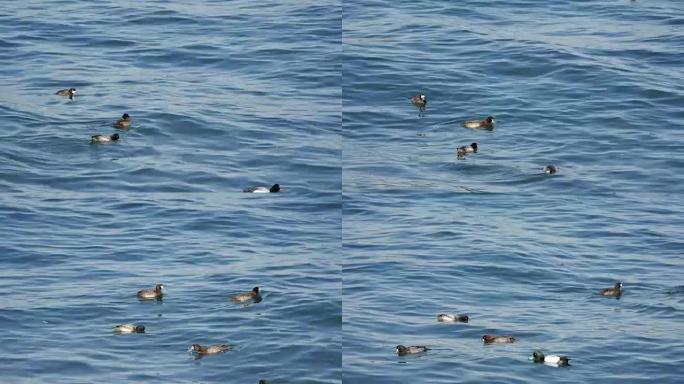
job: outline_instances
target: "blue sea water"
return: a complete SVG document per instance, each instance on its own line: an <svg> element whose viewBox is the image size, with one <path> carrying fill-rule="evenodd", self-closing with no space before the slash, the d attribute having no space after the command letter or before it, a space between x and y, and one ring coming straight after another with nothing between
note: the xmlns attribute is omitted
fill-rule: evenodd
<svg viewBox="0 0 684 384"><path fill-rule="evenodd" d="M675 1L527 1L357 1L343 1L343 322L343 382L353 383L680 383L684 381L684 173L684 3ZM572 366L562 369L532 363L528 358L535 349L570 356ZM459 122L492 114L497 123L493 131L463 129ZM393 350L397 345L425 345L433 349L421 356L397 357ZM514 335L519 340L512 345L482 345L483 334ZM626 291L620 300L598 297L598 290L612 286L620 278ZM437 323L437 313L465 313L471 316L468 324ZM424 115L407 100L419 91L427 94L428 104ZM479 152L458 161L456 147L477 141ZM543 175L540 170L549 163L561 168L557 175Z"/></svg>
<svg viewBox="0 0 684 384"><path fill-rule="evenodd" d="M341 73L341 8L339 2L161 1L46 1L0 2L0 257L0 382L5 383L255 383L264 378L273 383L337 383L341 381ZM90 135L115 133L111 124L126 111L132 116L132 126L116 144L89 145ZM234 351L195 360L186 352L191 343L236 345ZM250 290L255 286L262 288L262 302L246 307L230 303L229 295ZM168 290L162 302L138 302L136 291L163 282ZM111 326L129 321L146 325L146 334L113 336ZM281 183L282 193L270 195L244 194L243 187ZM58 89L77 87L75 101L53 95Z"/></svg>
<svg viewBox="0 0 684 384"><path fill-rule="evenodd" d="M0 382L27 383L155 382L316 383L392 383L681 382L684 375L683 183L684 115L684 3L660 0L558 1L371 1L163 2L32 0L0 3L0 343ZM134 122L118 144L89 145L89 135L115 133L110 124L127 111ZM560 370L527 360L534 350L570 355L572 366ZM231 352L195 360L185 351L191 343L237 345ZM134 292L163 282L168 290L162 302L139 302ZM229 302L229 295L261 287L264 301L245 307ZM496 116L494 131L461 129L462 119ZM145 335L112 335L110 326L128 321L147 325ZM244 187L277 183L284 187L280 195L241 194ZM509 345L481 345L482 334L513 334L519 341ZM429 353L397 358L395 345L429 345ZM612 286L620 278L626 291L619 300L597 296L598 289ZM438 324L437 313L468 313L468 324ZM428 95L428 109L422 114L407 99L419 91ZM458 161L456 147L477 141L480 152ZM74 102L54 95L54 91L73 86L79 90ZM540 173L547 163L561 168L555 176Z"/></svg>

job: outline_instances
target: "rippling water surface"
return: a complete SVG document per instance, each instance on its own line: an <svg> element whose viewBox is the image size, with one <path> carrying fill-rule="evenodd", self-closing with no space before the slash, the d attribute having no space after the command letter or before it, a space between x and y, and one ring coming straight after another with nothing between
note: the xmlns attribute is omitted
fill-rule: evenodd
<svg viewBox="0 0 684 384"><path fill-rule="evenodd" d="M684 372L684 240L684 143L684 4L674 1L464 1L224 2L32 1L0 3L0 309L2 382L32 383L149 382L323 383L586 382L681 382ZM117 144L89 145L89 135L114 133L111 123L127 111L134 121ZM571 356L572 367L558 369L528 361L534 349ZM196 360L185 352L190 344L231 343L235 350ZM161 282L168 288L163 301L139 302L134 292ZM231 303L228 297L261 286L264 301L246 307ZM492 114L497 120L494 130L467 130L459 122ZM128 321L147 325L146 334L114 336L110 326ZM280 195L241 194L243 187L277 183L284 187ZM394 355L396 344L430 346L429 353L405 358ZM482 334L515 335L519 341L509 345L481 345ZM626 292L620 300L598 297L597 290L612 286L620 278ZM437 313L468 313L468 324L438 324ZM407 99L418 91L428 95L427 111L420 113ZM456 147L477 141L480 151L458 161ZM79 90L74 102L54 95L54 91L73 86ZM540 173L547 163L561 168L555 176Z"/></svg>
<svg viewBox="0 0 684 384"><path fill-rule="evenodd" d="M343 7L343 101L344 153L343 378L348 383L400 383L681 382L684 375L684 284L683 275L684 176L684 88L682 84L684 4L672 1L380 1L345 1ZM572 367L561 369L531 363L528 359L534 349L571 356ZM491 132L461 129L460 120L483 117L494 114L498 125ZM396 357L395 345L426 345L433 349L422 356ZM617 278L624 281L625 295L619 300L598 297L597 290L612 286ZM520 340L516 344L483 346L482 334L515 335ZM446 312L469 313L469 324L440 324L435 315ZM421 116L407 99L418 91L428 97L427 111ZM455 156L457 146L478 142L481 151L460 161ZM547 163L561 167L557 175L540 174Z"/></svg>
<svg viewBox="0 0 684 384"><path fill-rule="evenodd" d="M0 275L1 381L26 383L215 382L336 383L341 377L341 277L340 273L341 183L340 97L341 93L341 9L338 2L280 2L220 1L178 2L96 1L72 2L60 1L0 2ZM117 144L89 145L91 134L113 134L112 122L128 111L134 123ZM186 352L190 344L231 343L236 350L194 361ZM264 301L246 308L229 302L228 297L260 285ZM167 292L162 302L138 302L135 292L159 282L166 284ZM123 322L140 322L148 328L144 335L113 336L110 327ZM242 187L280 183L284 191L273 195L242 194ZM54 95L57 90L74 86L78 92L74 102Z"/></svg>

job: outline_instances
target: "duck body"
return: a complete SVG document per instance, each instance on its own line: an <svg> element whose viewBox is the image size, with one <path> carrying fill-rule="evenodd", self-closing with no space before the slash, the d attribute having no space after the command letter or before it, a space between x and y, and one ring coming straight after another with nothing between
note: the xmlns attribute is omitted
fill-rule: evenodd
<svg viewBox="0 0 684 384"><path fill-rule="evenodd" d="M128 324L121 324L113 327L113 331L117 333L144 333L145 329L146 328L142 325Z"/></svg>
<svg viewBox="0 0 684 384"><path fill-rule="evenodd" d="M155 288L149 289L144 289L137 292L137 298L145 300L152 299L161 300L163 296L164 284L156 284Z"/></svg>
<svg viewBox="0 0 684 384"><path fill-rule="evenodd" d="M462 322L466 323L469 321L469 317L467 315L451 314L439 314L436 319L440 322Z"/></svg>
<svg viewBox="0 0 684 384"><path fill-rule="evenodd" d="M422 110L424 110L427 104L427 100L425 95L421 93L420 93L413 96L412 96L410 100L412 104L418 107Z"/></svg>
<svg viewBox="0 0 684 384"><path fill-rule="evenodd" d="M482 120L467 120L462 123L463 127L473 129L480 129L484 128L488 129L492 129L494 125L494 118L491 116L489 116Z"/></svg>
<svg viewBox="0 0 684 384"><path fill-rule="evenodd" d="M116 133L110 136L100 134L91 136L91 144L102 143L108 143L116 141L118 141L120 137L119 134Z"/></svg>
<svg viewBox="0 0 684 384"><path fill-rule="evenodd" d="M508 343L512 343L516 341L516 338L512 336L499 336L485 335L481 338L485 344L490 344L494 343L499 344Z"/></svg>
<svg viewBox="0 0 684 384"><path fill-rule="evenodd" d="M251 301L255 301L259 299L260 297L259 291L259 287L254 287L250 292L242 293L236 295L231 297L231 300L235 302L241 303Z"/></svg>
<svg viewBox="0 0 684 384"><path fill-rule="evenodd" d="M275 184L269 188L260 186L258 187L253 187L245 188L242 192L251 193L275 193L280 192L280 188L279 184Z"/></svg>
<svg viewBox="0 0 684 384"><path fill-rule="evenodd" d="M73 99L76 93L76 89L74 88L70 88L68 89L63 89L56 92L55 94L60 96L69 97L69 99Z"/></svg>
<svg viewBox="0 0 684 384"><path fill-rule="evenodd" d="M601 296L616 297L620 297L622 293L622 289L623 285L620 281L616 282L616 283L613 288L607 288L600 291L599 293Z"/></svg>
<svg viewBox="0 0 684 384"><path fill-rule="evenodd" d="M464 158L467 154L472 153L476 153L478 149L478 147L477 143L471 143L470 145L466 146L462 146L458 148L457 152L457 156L460 158Z"/></svg>
<svg viewBox="0 0 684 384"><path fill-rule="evenodd" d="M567 356L559 355L546 355L540 351L534 351L532 357L533 361L536 363L543 363L551 365L562 366L569 366L569 360L570 360Z"/></svg>
<svg viewBox="0 0 684 384"><path fill-rule="evenodd" d="M429 350L430 349L425 346L409 346L407 347L402 345L398 345L395 350L397 354L397 355L402 356L412 354L416 354L425 352Z"/></svg>
<svg viewBox="0 0 684 384"><path fill-rule="evenodd" d="M124 113L121 119L117 120L113 125L115 128L122 129L127 129L130 127L131 121L130 115L128 113Z"/></svg>
<svg viewBox="0 0 684 384"><path fill-rule="evenodd" d="M202 355L207 354L215 354L224 352L232 348L230 345L222 344L211 345L207 347L204 347L198 344L193 344L189 347L188 351L197 353Z"/></svg>

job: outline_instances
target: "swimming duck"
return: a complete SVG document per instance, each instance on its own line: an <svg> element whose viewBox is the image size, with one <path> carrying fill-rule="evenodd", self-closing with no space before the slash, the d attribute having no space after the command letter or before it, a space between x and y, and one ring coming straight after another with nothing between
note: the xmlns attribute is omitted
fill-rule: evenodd
<svg viewBox="0 0 684 384"><path fill-rule="evenodd" d="M269 188L263 187L250 187L243 190L243 192L252 193L276 193L280 191L280 187L279 184L275 184Z"/></svg>
<svg viewBox="0 0 684 384"><path fill-rule="evenodd" d="M76 93L76 89L74 88L71 88L67 89L63 89L56 92L55 94L61 96L67 96L70 98L68 99L73 99Z"/></svg>
<svg viewBox="0 0 684 384"><path fill-rule="evenodd" d="M131 123L130 115L128 113L124 113L121 119L117 120L113 125L115 128L124 129L128 129Z"/></svg>
<svg viewBox="0 0 684 384"><path fill-rule="evenodd" d="M621 281L617 281L613 288L607 288L600 291L600 295L605 296L620 297L622 293L622 289L623 283L622 285Z"/></svg>
<svg viewBox="0 0 684 384"><path fill-rule="evenodd" d="M516 341L516 338L511 336L499 336L485 335L481 337L483 338L482 339L485 344L498 343L512 343Z"/></svg>
<svg viewBox="0 0 684 384"><path fill-rule="evenodd" d="M402 345L398 345L397 347L396 345L396 353L400 356L411 354L423 353L429 350L430 349L425 346L411 346L407 347Z"/></svg>
<svg viewBox="0 0 684 384"><path fill-rule="evenodd" d="M119 140L120 137L118 133L116 133L110 136L100 134L91 136L91 144L98 143L107 143Z"/></svg>
<svg viewBox="0 0 684 384"><path fill-rule="evenodd" d="M436 319L440 322L463 322L467 323L469 321L469 317L467 315L451 314L438 314Z"/></svg>
<svg viewBox="0 0 684 384"><path fill-rule="evenodd" d="M477 143L472 143L471 145L459 147L457 151L457 155L460 159L461 158L465 157L468 153L476 153L478 149L478 147Z"/></svg>
<svg viewBox="0 0 684 384"><path fill-rule="evenodd" d="M552 165L548 165L544 167L543 172L549 174L554 174L558 172L558 168L556 166Z"/></svg>
<svg viewBox="0 0 684 384"><path fill-rule="evenodd" d="M232 297L231 298L232 301L238 302L243 303L241 302L246 302L251 300L255 300L256 301L260 298L259 293L259 287L255 287L250 291L251 292L241 293Z"/></svg>
<svg viewBox="0 0 684 384"><path fill-rule="evenodd" d="M492 128L494 124L494 118L491 116L489 116L482 120L467 120L463 122L463 127L468 128L476 129L481 128Z"/></svg>
<svg viewBox="0 0 684 384"><path fill-rule="evenodd" d="M230 345L223 344L219 345L211 345L207 347L203 347L198 344L193 344L189 347L188 352L195 352L202 355L207 354L215 354L224 352L232 348Z"/></svg>
<svg viewBox="0 0 684 384"><path fill-rule="evenodd" d="M141 325L129 324L121 324L113 327L113 331L117 333L144 333L145 329L145 326Z"/></svg>
<svg viewBox="0 0 684 384"><path fill-rule="evenodd" d="M165 288L163 284L158 284L154 287L156 288L148 289L144 289L137 292L137 297L140 299L155 299L159 300L162 299L163 295L163 291Z"/></svg>
<svg viewBox="0 0 684 384"><path fill-rule="evenodd" d="M553 365L564 366L568 366L570 359L566 356L550 355L546 356L540 351L534 351L532 357L533 361L536 363L544 363Z"/></svg>
<svg viewBox="0 0 684 384"><path fill-rule="evenodd" d="M419 93L410 98L412 104L418 107L422 110L425 110L427 103L426 97L423 93Z"/></svg>

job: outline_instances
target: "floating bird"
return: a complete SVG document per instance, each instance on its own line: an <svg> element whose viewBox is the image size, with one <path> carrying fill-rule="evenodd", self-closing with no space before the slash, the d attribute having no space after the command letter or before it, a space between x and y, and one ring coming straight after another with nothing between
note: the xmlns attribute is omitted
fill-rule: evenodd
<svg viewBox="0 0 684 384"><path fill-rule="evenodd" d="M467 323L469 321L469 317L467 315L451 314L439 314L436 319L440 322L463 322Z"/></svg>
<svg viewBox="0 0 684 384"><path fill-rule="evenodd" d="M482 339L485 344L500 343L512 343L516 341L516 338L511 336L499 336L485 335L481 337L483 338Z"/></svg>
<svg viewBox="0 0 684 384"><path fill-rule="evenodd" d="M622 289L623 285L621 281L617 281L614 286L613 288L607 288L600 291L599 293L603 296L620 297L622 293Z"/></svg>
<svg viewBox="0 0 684 384"><path fill-rule="evenodd" d="M410 99L412 104L418 107L422 111L426 110L425 109L427 104L427 100L425 95L421 93L415 95Z"/></svg>
<svg viewBox="0 0 684 384"><path fill-rule="evenodd" d="M280 186L279 184L275 184L269 188L260 186L256 187L250 187L243 190L243 192L250 193L276 193L280 191Z"/></svg>
<svg viewBox="0 0 684 384"><path fill-rule="evenodd" d="M462 123L463 127L468 128L475 129L482 128L486 128L490 129L493 128L494 122L494 118L491 116L489 116L482 120L467 120Z"/></svg>
<svg viewBox="0 0 684 384"><path fill-rule="evenodd" d="M259 287L254 287L250 292L242 293L236 295L231 297L231 300L240 303L254 300L255 301L259 299L260 298L259 291Z"/></svg>
<svg viewBox="0 0 684 384"><path fill-rule="evenodd" d="M68 96L71 101L74 97L76 93L76 89L74 88L70 88L68 89L63 89L56 92L55 94L61 96Z"/></svg>
<svg viewBox="0 0 684 384"><path fill-rule="evenodd" d="M130 127L131 121L130 115L128 113L124 113L121 119L118 120L112 125L116 128L123 129L127 129Z"/></svg>
<svg viewBox="0 0 684 384"><path fill-rule="evenodd" d="M118 141L120 137L118 133L116 133L110 136L100 134L91 136L91 144L100 143L109 143L114 141Z"/></svg>
<svg viewBox="0 0 684 384"><path fill-rule="evenodd" d="M137 297L140 299L154 299L161 300L163 296L163 291L165 288L163 284L158 284L154 287L156 288L148 289L144 289L137 292Z"/></svg>
<svg viewBox="0 0 684 384"><path fill-rule="evenodd" d="M199 344L193 344L189 347L188 352L194 352L200 354L200 355L221 353L231 349L233 347L225 344L215 345L211 345L207 347L203 347Z"/></svg>
<svg viewBox="0 0 684 384"><path fill-rule="evenodd" d="M467 154L472 153L476 153L478 149L478 147L477 143L472 143L471 145L459 147L457 151L457 156L460 158L464 158Z"/></svg>
<svg viewBox="0 0 684 384"><path fill-rule="evenodd" d="M536 363L544 363L552 365L562 366L566 366L570 365L569 362L570 359L566 356L550 355L546 356L540 351L534 351L532 357L533 361Z"/></svg>
<svg viewBox="0 0 684 384"><path fill-rule="evenodd" d="M397 347L396 345L396 353L400 356L411 354L415 354L425 352L429 350L430 349L425 346L411 346L407 347L402 345L398 345Z"/></svg>
<svg viewBox="0 0 684 384"><path fill-rule="evenodd" d="M548 165L544 167L543 172L549 174L554 174L558 172L558 168L556 166L552 165Z"/></svg>
<svg viewBox="0 0 684 384"><path fill-rule="evenodd" d="M121 324L113 327L113 331L117 333L144 333L145 329L145 326L141 325L129 324Z"/></svg>

